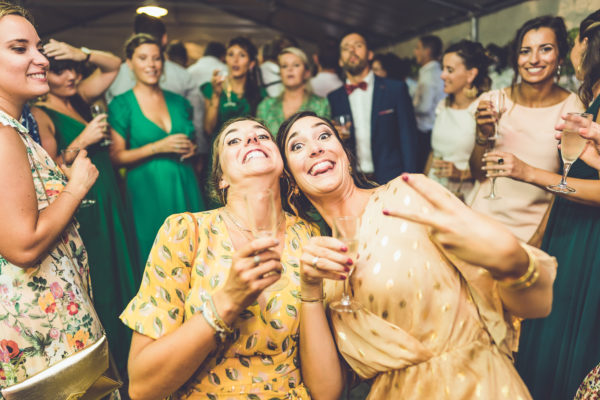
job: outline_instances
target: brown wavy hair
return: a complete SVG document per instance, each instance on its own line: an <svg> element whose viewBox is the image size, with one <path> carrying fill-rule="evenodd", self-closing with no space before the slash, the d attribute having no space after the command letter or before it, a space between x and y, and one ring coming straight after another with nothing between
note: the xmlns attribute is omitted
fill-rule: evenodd
<svg viewBox="0 0 600 400"><path fill-rule="evenodd" d="M582 84L579 90L579 96L586 109L594 99L593 89L595 85L600 83L600 10L597 10L582 21L579 28L579 40L580 42L587 38L588 42L586 49L582 55L580 67L584 77Z"/></svg>
<svg viewBox="0 0 600 400"><path fill-rule="evenodd" d="M278 131L276 138L276 142L282 157L284 165L284 177L281 182L281 191L283 204L283 208L287 211L295 214L308 221L314 220L308 213L313 207L307 197L300 191L296 182L289 168L286 153L286 142L293 124L299 120L306 117L315 117L321 119L332 131L337 139L342 145L345 153L348 158L350 166L350 173L356 186L360 188L372 188L377 186L377 184L367 179L364 173L360 172L356 159L349 149L344 146L338 131L335 128L331 121L318 115L311 111L302 111L293 115L283 122Z"/></svg>

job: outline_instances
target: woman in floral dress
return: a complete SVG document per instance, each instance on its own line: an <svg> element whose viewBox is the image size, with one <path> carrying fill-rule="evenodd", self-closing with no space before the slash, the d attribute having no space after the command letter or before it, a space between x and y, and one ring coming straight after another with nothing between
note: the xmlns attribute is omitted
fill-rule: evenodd
<svg viewBox="0 0 600 400"><path fill-rule="evenodd" d="M46 76L48 61L40 52L40 40L25 10L4 2L0 2L0 120L0 228L0 387L5 387L22 381L96 341L103 333L86 293L89 289L89 271L86 253L72 217L78 206L98 176L97 170L82 151L70 169L65 169L70 181L42 148L29 137L27 130L18 121L26 101L46 93L48 89Z"/></svg>
<svg viewBox="0 0 600 400"><path fill-rule="evenodd" d="M176 214L169 217L159 231L146 266L140 291L120 317L134 331L129 361L130 395L137 399L158 399L172 394L175 399L309 399L299 368L299 326L300 304L299 259L302 246L314 233L315 228L299 218L282 211L279 188L283 165L278 149L265 126L250 118L227 122L213 143L212 184L224 206L214 210L191 214ZM247 194L270 188L274 196L277 219L277 238L254 239L251 233L245 199ZM279 288L268 287L277 281Z"/></svg>

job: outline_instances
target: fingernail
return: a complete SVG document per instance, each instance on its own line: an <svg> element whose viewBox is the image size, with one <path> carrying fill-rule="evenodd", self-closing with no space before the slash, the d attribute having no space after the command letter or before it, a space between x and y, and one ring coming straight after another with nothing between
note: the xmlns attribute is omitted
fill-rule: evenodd
<svg viewBox="0 0 600 400"><path fill-rule="evenodd" d="M346 276L341 276L340 275L339 280L346 280Z"/></svg>
<svg viewBox="0 0 600 400"><path fill-rule="evenodd" d="M390 214L389 210L385 209L382 210L382 211L384 215L388 215Z"/></svg>
<svg viewBox="0 0 600 400"><path fill-rule="evenodd" d="M353 260L350 258L348 258L346 262L347 265L353 265Z"/></svg>
<svg viewBox="0 0 600 400"><path fill-rule="evenodd" d="M409 178L408 174L402 174L401 177L403 181L408 182Z"/></svg>
<svg viewBox="0 0 600 400"><path fill-rule="evenodd" d="M340 246L340 251L344 252L348 251L348 248L346 246L342 246L341 248Z"/></svg>

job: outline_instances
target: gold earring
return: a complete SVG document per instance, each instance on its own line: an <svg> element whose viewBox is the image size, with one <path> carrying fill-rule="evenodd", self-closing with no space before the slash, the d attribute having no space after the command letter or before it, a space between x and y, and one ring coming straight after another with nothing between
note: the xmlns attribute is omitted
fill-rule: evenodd
<svg viewBox="0 0 600 400"><path fill-rule="evenodd" d="M466 88L463 89L465 96L469 98L469 99L473 99L477 97L477 88L474 86L472 85L468 88L464 87Z"/></svg>

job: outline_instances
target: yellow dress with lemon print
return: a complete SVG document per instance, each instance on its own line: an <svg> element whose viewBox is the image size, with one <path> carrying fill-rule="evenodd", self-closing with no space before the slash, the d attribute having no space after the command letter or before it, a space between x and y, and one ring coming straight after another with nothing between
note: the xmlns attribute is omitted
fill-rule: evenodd
<svg viewBox="0 0 600 400"><path fill-rule="evenodd" d="M316 229L301 219L286 213L285 243L281 259L289 283L283 290L266 293L264 302L256 302L243 311L233 325L235 337L210 354L192 378L173 395L173 399L248 399L252 400L289 399L311 399L301 380L298 349L299 343L300 280L299 276L301 248L310 237L318 233ZM176 214L169 217L159 231L147 262L140 291L120 316L124 323L139 333L155 339L174 331L186 320L200 311L209 296L221 289L227 278L231 266L234 249L221 213L222 208L193 214L196 221L188 214ZM197 246L195 240L194 222L196 222L199 236Z"/></svg>

